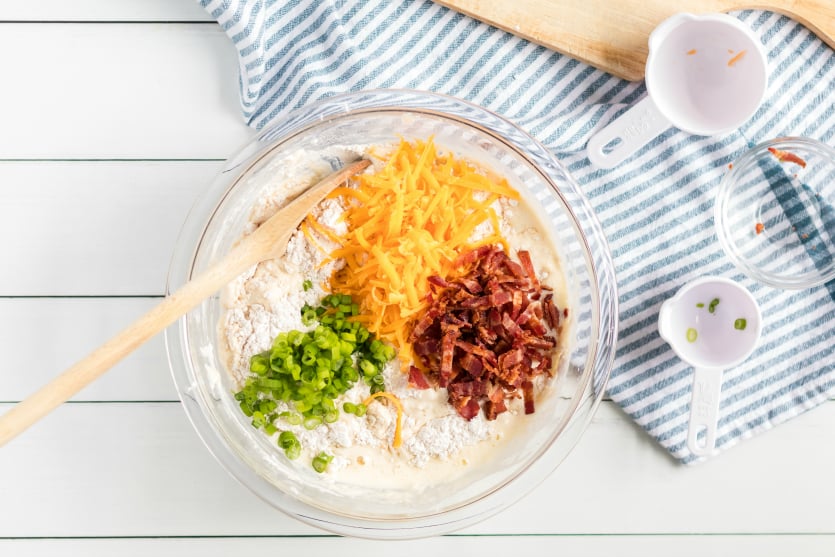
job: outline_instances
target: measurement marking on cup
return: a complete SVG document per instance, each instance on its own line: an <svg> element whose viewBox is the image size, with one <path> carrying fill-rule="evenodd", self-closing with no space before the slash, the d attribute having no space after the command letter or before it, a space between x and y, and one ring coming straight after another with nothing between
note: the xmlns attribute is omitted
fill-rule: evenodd
<svg viewBox="0 0 835 557"><path fill-rule="evenodd" d="M653 111L646 109L644 109L640 114L636 115L636 119L634 123L624 128L622 135L625 139L632 139L646 134L652 127L653 120L655 119L655 115Z"/></svg>
<svg viewBox="0 0 835 557"><path fill-rule="evenodd" d="M702 418L706 417L709 413L709 409L712 402L711 392L706 382L699 381L694 386L694 398L693 402L695 409L695 413L697 417Z"/></svg>

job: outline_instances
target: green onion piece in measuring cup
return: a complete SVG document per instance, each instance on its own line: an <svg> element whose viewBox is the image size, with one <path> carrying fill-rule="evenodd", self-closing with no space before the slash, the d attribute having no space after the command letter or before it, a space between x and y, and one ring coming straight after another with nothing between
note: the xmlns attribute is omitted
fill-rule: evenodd
<svg viewBox="0 0 835 557"><path fill-rule="evenodd" d="M692 343L695 342L698 336L696 329L692 328L688 328L686 332L686 337L687 341Z"/></svg>
<svg viewBox="0 0 835 557"><path fill-rule="evenodd" d="M734 328L738 330L743 330L746 328L747 324L747 320L744 318L739 318L735 320L734 324Z"/></svg>

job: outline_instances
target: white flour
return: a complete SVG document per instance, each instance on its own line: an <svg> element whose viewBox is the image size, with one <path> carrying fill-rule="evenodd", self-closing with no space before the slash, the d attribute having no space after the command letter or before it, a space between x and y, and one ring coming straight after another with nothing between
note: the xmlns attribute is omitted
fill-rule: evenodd
<svg viewBox="0 0 835 557"><path fill-rule="evenodd" d="M403 445L397 450L391 448L396 418L394 408L374 401L362 419L341 411L338 421L309 430L301 426L278 425L295 433L303 448L303 462L323 451L335 456L327 471L332 474L351 468L363 471L371 478L384 470L400 469L404 465L421 468L434 461L449 461L464 449L476 447L487 439L500 440L507 432L508 419L517 412L513 406L502 420L488 421L480 414L468 423L446 401L446 390L416 390L409 387L396 359L384 369L386 389L399 397L404 407L402 430ZM225 346L227 369L240 387L249 374L249 361L252 355L269 349L275 336L282 331L311 329L301 322L300 310L305 303L315 305L326 293L321 288L333 271L334 262L323 264L326 255L309 241L302 232L295 232L282 259L262 262L229 285L224 294L225 318L221 320L221 346ZM524 249L544 244L535 228L508 224L516 203L497 203L493 206L500 218L501 231L511 244ZM267 193L252 210L250 231L274 213L282 205L281 197L291 191L301 189L305 184L291 184L280 190ZM315 215L319 223L331 229L338 235L345 233L345 225L338 220L343 209L337 200L327 200L316 209ZM369 388L361 380L336 402L338 407L345 401L359 403L369 395ZM482 223L473 234L476 238L493 233L490 223ZM327 252L336 246L320 235L314 235L317 241ZM306 292L303 287L304 280L310 280L313 286ZM469 464L465 459L458 459L454 466ZM554 260L554 256L548 252L548 261ZM281 402L278 411L287 409Z"/></svg>

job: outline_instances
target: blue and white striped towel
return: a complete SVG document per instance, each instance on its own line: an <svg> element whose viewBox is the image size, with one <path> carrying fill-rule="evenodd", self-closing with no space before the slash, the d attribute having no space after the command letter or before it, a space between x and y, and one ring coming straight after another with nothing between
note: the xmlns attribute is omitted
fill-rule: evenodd
<svg viewBox="0 0 835 557"><path fill-rule="evenodd" d="M724 255L713 232L713 194L728 165L750 145L779 135L799 135L835 142L835 57L832 51L805 28L781 15L750 10L735 14L760 37L768 54L770 77L766 100L755 116L736 133L720 138L699 138L671 128L615 170L601 170L591 166L583 151L589 137L646 94L642 83L627 82L425 0L285 0L199 0L237 45L240 62L240 90L244 118L256 129L289 110L332 94L353 90L396 87L436 91L472 101L512 119L554 151L587 193L608 237L615 261L620 294L620 337L615 367L608 389L608 395L665 448L684 463L696 460L685 445L692 373L659 337L656 324L659 305L688 280L710 273L738 279L754 293L767 317L759 349L745 364L724 374L717 445L722 450L818 405L835 393L835 284L798 292L774 290L741 276Z"/></svg>

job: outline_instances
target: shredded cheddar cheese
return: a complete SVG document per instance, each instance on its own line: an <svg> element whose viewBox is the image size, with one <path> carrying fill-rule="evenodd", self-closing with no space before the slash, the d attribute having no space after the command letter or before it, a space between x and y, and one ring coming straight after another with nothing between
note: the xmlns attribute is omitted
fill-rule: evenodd
<svg viewBox="0 0 835 557"><path fill-rule="evenodd" d="M371 395L364 400L363 403L366 407L374 400L380 397L384 397L393 403L397 411L395 429L392 445L393 448L398 448L402 445L401 429L402 425L403 409L402 405L399 399L395 394L389 392L381 391Z"/></svg>
<svg viewBox="0 0 835 557"><path fill-rule="evenodd" d="M331 197L341 197L347 208L341 217L347 226L347 233L340 238L309 217L303 231L309 236L314 232L340 245L329 254L331 259L344 259L346 265L331 275L329 291L349 294L360 303L361 313L371 318L365 323L370 331L396 345L403 366L412 359L411 348L407 340L414 320L428 305L429 277L433 275L446 276L459 253L487 244L499 244L508 252L506 240L502 237L494 204L500 198L519 199L519 194L503 179L489 175L466 162L436 151L433 140L412 142L401 141L380 171L359 175L354 179L356 187L339 187L331 193ZM477 242L470 241L477 227L486 222L491 230Z"/></svg>

